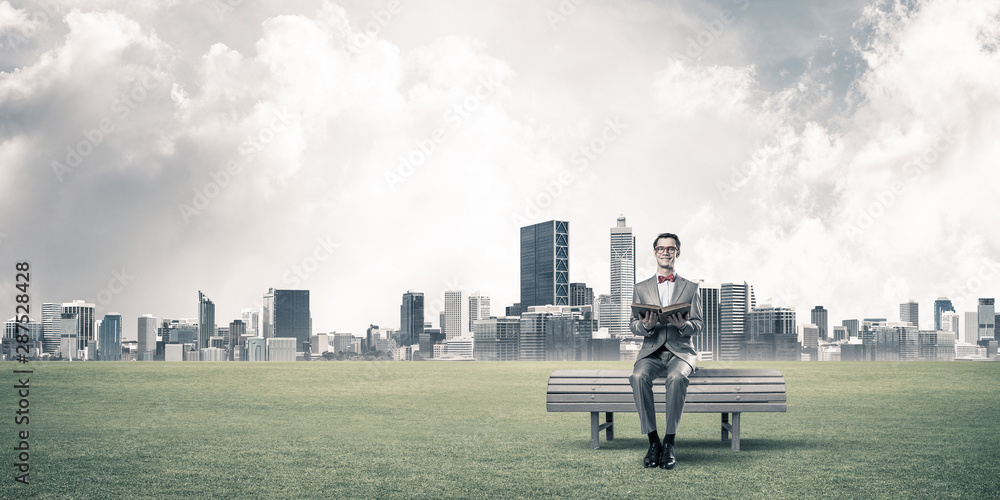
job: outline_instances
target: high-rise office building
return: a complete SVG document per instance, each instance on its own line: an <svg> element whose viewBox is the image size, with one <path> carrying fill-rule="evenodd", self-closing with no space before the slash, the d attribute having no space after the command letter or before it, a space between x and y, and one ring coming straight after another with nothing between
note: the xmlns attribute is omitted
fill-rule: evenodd
<svg viewBox="0 0 1000 500"><path fill-rule="evenodd" d="M847 329L847 333L848 337L859 337L859 321L856 319L848 319L846 320L842 320L842 325Z"/></svg>
<svg viewBox="0 0 1000 500"><path fill-rule="evenodd" d="M424 327L424 293L410 290L403 294L402 303L400 309L401 318L400 321L400 346L410 346L416 343L419 344ZM429 345L425 347L431 348Z"/></svg>
<svg viewBox="0 0 1000 500"><path fill-rule="evenodd" d="M148 313L139 317L137 323L137 353L136 360L141 361L152 360L156 347L157 322L157 318Z"/></svg>
<svg viewBox="0 0 1000 500"><path fill-rule="evenodd" d="M79 334L80 328L80 318L81 314L78 312L62 312L60 319L60 344L56 354L64 359L71 360L75 360L79 358L80 346Z"/></svg>
<svg viewBox="0 0 1000 500"><path fill-rule="evenodd" d="M215 305L210 299L199 290L198 293L199 305L198 326L198 348L203 349L209 347L209 339L215 332Z"/></svg>
<svg viewBox="0 0 1000 500"><path fill-rule="evenodd" d="M122 347L122 318L120 314L116 313L109 313L104 316L98 332L97 346L98 352L98 360L103 361L121 361Z"/></svg>
<svg viewBox="0 0 1000 500"><path fill-rule="evenodd" d="M241 309L241 319L245 325L246 329L246 335L253 337L258 336L262 336L262 333L260 329L260 312L258 308L246 307Z"/></svg>
<svg viewBox="0 0 1000 500"><path fill-rule="evenodd" d="M979 333L978 311L967 311L964 315L964 325L962 335L962 339L965 343L972 344L978 343Z"/></svg>
<svg viewBox="0 0 1000 500"><path fill-rule="evenodd" d="M569 221L550 221L520 228L520 305L523 311L533 305L569 305Z"/></svg>
<svg viewBox="0 0 1000 500"><path fill-rule="evenodd" d="M570 283L570 306L593 305L594 303L594 295L593 290L584 283Z"/></svg>
<svg viewBox="0 0 1000 500"><path fill-rule="evenodd" d="M309 342L311 335L311 320L309 290L285 290L271 288L264 296L264 310L265 338L296 338L295 348L296 352L303 352L303 343ZM275 344L280 345L283 350L286 344Z"/></svg>
<svg viewBox="0 0 1000 500"><path fill-rule="evenodd" d="M951 311L945 311L941 314L939 331L946 331L956 333L956 340L962 341L960 326L960 316L958 313Z"/></svg>
<svg viewBox="0 0 1000 500"><path fill-rule="evenodd" d="M803 325L803 336L802 345L803 349L814 349L818 348L819 336L819 327L813 324Z"/></svg>
<svg viewBox="0 0 1000 500"><path fill-rule="evenodd" d="M846 326L833 326L833 341L843 341L848 339L848 332Z"/></svg>
<svg viewBox="0 0 1000 500"><path fill-rule="evenodd" d="M521 317L501 317L476 320L473 324L473 358L478 361L517 361L519 353L519 340Z"/></svg>
<svg viewBox="0 0 1000 500"><path fill-rule="evenodd" d="M466 315L466 311L463 307L463 292L460 290L448 290L444 292L444 321L441 325L441 330L445 335L446 341L458 337L466 336L468 325L468 319Z"/></svg>
<svg viewBox="0 0 1000 500"><path fill-rule="evenodd" d="M748 340L755 341L760 336L765 334L788 335L797 335L796 313L793 309L786 307L775 307L768 304L762 304L761 306L753 309L749 314L748 327L749 325Z"/></svg>
<svg viewBox="0 0 1000 500"><path fill-rule="evenodd" d="M600 328L608 328L610 332L610 321L612 314L612 300L610 294L602 294L597 296L596 310ZM631 332L629 332L628 336L632 336Z"/></svg>
<svg viewBox="0 0 1000 500"><path fill-rule="evenodd" d="M996 314L995 307L995 298L979 298L978 303L978 335L979 339L987 338L991 339L995 337L995 318Z"/></svg>
<svg viewBox="0 0 1000 500"><path fill-rule="evenodd" d="M718 359L722 361L735 361L741 359L747 338L746 333L746 323L748 315L755 305L752 288L748 283L725 283L721 285L720 302L720 354Z"/></svg>
<svg viewBox="0 0 1000 500"><path fill-rule="evenodd" d="M227 344L227 359L231 361L236 360L237 355L240 351L239 346L240 348L241 343L240 339L248 335L246 322L245 324L243 320L237 320L231 321L228 331L229 338Z"/></svg>
<svg viewBox="0 0 1000 500"><path fill-rule="evenodd" d="M944 312L956 312L950 299L944 297L940 297L934 301L934 330L943 330L941 322L941 314Z"/></svg>
<svg viewBox="0 0 1000 500"><path fill-rule="evenodd" d="M818 305L811 310L810 317L811 323L819 328L819 338L825 340L829 338L828 321L828 310L822 306Z"/></svg>
<svg viewBox="0 0 1000 500"><path fill-rule="evenodd" d="M914 327L919 329L919 310L918 303L911 299L907 302L900 304L900 322L909 323Z"/></svg>
<svg viewBox="0 0 1000 500"><path fill-rule="evenodd" d="M62 304L62 313L74 314L77 315L77 333L76 338L79 350L85 350L90 344L94 342L95 330L95 305L81 300L75 300L72 302ZM73 352L72 358L77 360L77 353Z"/></svg>
<svg viewBox="0 0 1000 500"><path fill-rule="evenodd" d="M467 330L471 333L473 331L472 326L476 320L489 318L491 316L490 297L477 291L473 293L469 296L468 322L469 326Z"/></svg>
<svg viewBox="0 0 1000 500"><path fill-rule="evenodd" d="M703 331L692 339L696 351L703 360L718 360L720 355L721 298L721 287L717 285L707 285L703 282L699 282L699 289L704 325Z"/></svg>
<svg viewBox="0 0 1000 500"><path fill-rule="evenodd" d="M53 354L58 350L61 336L61 324L62 304L58 303L42 303L42 310L43 340L43 352Z"/></svg>
<svg viewBox="0 0 1000 500"><path fill-rule="evenodd" d="M635 268L636 246L631 227L626 226L626 220L624 216L619 216L615 227L610 228L610 271L611 300L610 317L607 322L610 335L617 337L630 336L631 308L634 296L634 286L636 281Z"/></svg>

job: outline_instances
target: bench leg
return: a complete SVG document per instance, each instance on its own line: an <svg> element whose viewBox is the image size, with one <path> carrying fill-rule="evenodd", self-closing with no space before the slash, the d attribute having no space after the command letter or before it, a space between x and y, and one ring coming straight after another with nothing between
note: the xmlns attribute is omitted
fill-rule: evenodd
<svg viewBox="0 0 1000 500"><path fill-rule="evenodd" d="M614 439L613 414L613 412L606 412L606 438L609 442Z"/></svg>
<svg viewBox="0 0 1000 500"><path fill-rule="evenodd" d="M606 430L606 437L608 441L613 440L614 436L613 431L613 412L606 412L606 423L601 424L599 418L601 412L591 412L591 445L592 449L599 449L599 439L600 431Z"/></svg>
<svg viewBox="0 0 1000 500"><path fill-rule="evenodd" d="M595 450L599 448L599 435L600 429L599 412L591 412L591 447Z"/></svg>
<svg viewBox="0 0 1000 500"><path fill-rule="evenodd" d="M734 453L740 451L740 412L733 412L733 421L732 425L733 433L732 444L731 448Z"/></svg>
<svg viewBox="0 0 1000 500"><path fill-rule="evenodd" d="M729 437L729 430L730 426L728 416L729 418L729 413L721 413L721 440L726 441Z"/></svg>

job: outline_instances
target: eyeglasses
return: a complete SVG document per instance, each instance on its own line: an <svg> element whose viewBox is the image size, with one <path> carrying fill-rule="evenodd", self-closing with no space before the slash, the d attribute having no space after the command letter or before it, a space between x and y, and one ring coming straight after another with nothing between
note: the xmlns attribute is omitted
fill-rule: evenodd
<svg viewBox="0 0 1000 500"><path fill-rule="evenodd" d="M654 247L655 252L659 254L665 253L669 255L675 254L677 252L678 248L674 246L670 246L666 247L662 246Z"/></svg>

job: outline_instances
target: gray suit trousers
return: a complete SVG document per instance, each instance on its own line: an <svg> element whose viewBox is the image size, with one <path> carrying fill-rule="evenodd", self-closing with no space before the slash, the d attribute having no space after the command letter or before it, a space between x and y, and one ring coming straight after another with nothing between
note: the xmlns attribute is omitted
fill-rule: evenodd
<svg viewBox="0 0 1000 500"><path fill-rule="evenodd" d="M636 361L632 374L629 378L640 420L642 434L647 434L656 430L656 421L652 383L656 378L664 376L666 389L666 434L676 434L683 409L692 367L667 349Z"/></svg>

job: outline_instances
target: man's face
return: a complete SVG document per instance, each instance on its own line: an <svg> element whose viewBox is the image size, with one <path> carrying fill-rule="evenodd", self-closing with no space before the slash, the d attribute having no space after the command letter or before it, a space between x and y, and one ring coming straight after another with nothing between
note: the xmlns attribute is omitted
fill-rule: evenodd
<svg viewBox="0 0 1000 500"><path fill-rule="evenodd" d="M662 268L673 270L674 266L675 260L680 255L680 251L677 247L676 241L672 238L661 238L657 240L656 246L654 249L654 254L658 264Z"/></svg>

